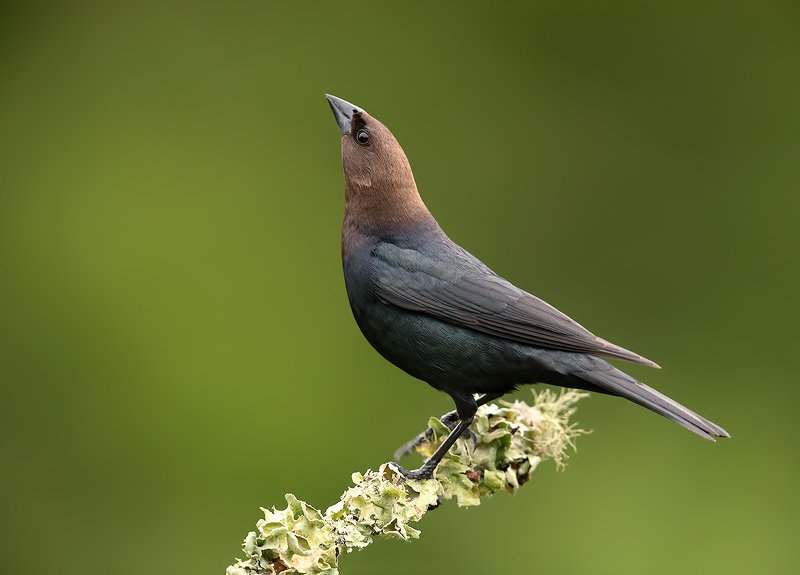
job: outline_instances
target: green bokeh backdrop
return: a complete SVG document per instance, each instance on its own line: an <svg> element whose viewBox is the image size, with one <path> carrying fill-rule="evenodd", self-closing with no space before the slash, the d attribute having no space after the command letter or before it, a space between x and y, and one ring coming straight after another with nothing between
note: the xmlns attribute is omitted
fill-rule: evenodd
<svg viewBox="0 0 800 575"><path fill-rule="evenodd" d="M385 542L342 560L344 574L429 572L644 573L785 573L797 566L800 529L796 424L800 155L800 9L792 2L552 2L524 4L294 2L4 3L0 9L0 399L0 554L5 573L222 573L264 506L280 503L287 490L323 508L337 499L353 471L377 466L428 419L450 408L449 400L385 362L366 344L350 315L340 272L339 240L343 193L337 130L322 93L329 92L357 103L391 127L411 159L423 197L450 235L505 276L564 310L598 334L661 362L661 372L633 366L629 371L725 426L735 437L714 446L631 404L602 396L583 401L577 420L593 430L564 474L545 466L522 492L468 511L445 507L425 518L418 543Z"/></svg>

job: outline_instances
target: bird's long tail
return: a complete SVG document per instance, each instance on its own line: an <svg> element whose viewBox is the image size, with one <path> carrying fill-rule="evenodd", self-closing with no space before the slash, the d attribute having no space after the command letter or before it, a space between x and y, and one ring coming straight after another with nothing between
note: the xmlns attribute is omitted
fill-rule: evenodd
<svg viewBox="0 0 800 575"><path fill-rule="evenodd" d="M587 388L595 387L597 391L619 396L627 399L675 422L707 440L714 441L716 437L730 437L727 431L652 388L640 382L603 360L595 360L591 369L573 371L572 375L590 384Z"/></svg>

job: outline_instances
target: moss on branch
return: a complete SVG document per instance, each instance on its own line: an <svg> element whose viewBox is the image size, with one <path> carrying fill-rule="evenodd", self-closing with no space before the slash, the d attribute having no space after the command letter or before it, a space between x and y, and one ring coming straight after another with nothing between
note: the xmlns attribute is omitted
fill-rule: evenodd
<svg viewBox="0 0 800 575"><path fill-rule="evenodd" d="M576 437L587 432L569 423L577 401L587 394L572 390L556 393L547 389L535 394L532 405L519 401L485 405L479 408L472 426L474 437L460 438L437 468L433 479L418 481L405 479L391 463L383 464L375 471L352 474L353 485L344 492L339 501L323 512L287 493L285 509L262 509L264 516L243 542L244 558L227 568L226 575L307 574L338 575L338 560L341 555L366 547L376 538L417 539L421 532L411 525L443 501L454 499L460 507L474 506L499 491L514 493L528 481L540 462L551 458L559 469L563 467ZM433 434L417 446L417 451L426 458L450 432L437 418L428 421Z"/></svg>

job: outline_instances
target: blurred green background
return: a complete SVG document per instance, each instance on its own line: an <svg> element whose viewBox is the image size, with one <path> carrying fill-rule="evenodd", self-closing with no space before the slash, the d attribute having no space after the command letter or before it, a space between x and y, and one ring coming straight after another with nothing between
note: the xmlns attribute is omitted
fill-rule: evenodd
<svg viewBox="0 0 800 575"><path fill-rule="evenodd" d="M342 560L342 573L485 572L502 569L542 573L783 573L797 567L800 517L796 439L800 182L800 9L792 2L707 3L557 2L443 4L321 2L3 3L0 12L0 332L1 557L7 573L223 573L264 506L280 505L287 490L323 508L337 499L352 471L378 466L431 416L450 409L450 401L382 360L363 339L350 315L342 280L339 241L343 196L338 133L323 93L330 92L362 106L389 126L408 152L424 199L449 235L506 277L551 302L597 333L662 363L661 372L628 365L630 372L728 428L734 437L715 446L625 401L595 396L582 402L577 421L593 430L564 474L544 465L518 497L501 496L472 511L448 505L425 518L418 543L383 542Z"/></svg>

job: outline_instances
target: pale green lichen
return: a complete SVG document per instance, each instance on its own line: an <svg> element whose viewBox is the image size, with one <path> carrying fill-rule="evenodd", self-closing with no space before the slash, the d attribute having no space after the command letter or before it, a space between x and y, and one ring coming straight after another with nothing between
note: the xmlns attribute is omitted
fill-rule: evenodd
<svg viewBox="0 0 800 575"><path fill-rule="evenodd" d="M290 494L286 495L287 508L280 510L262 510L265 517L257 522L255 531L249 533L242 544L245 558L227 568L226 575L259 575L285 573L337 575L339 555L368 546L375 538L417 539L421 532L410 525L443 500L454 499L461 507L479 505L482 498L503 490L513 494L525 483L541 461L552 458L558 468L563 468L570 448L575 449L575 438L586 432L569 423L576 402L587 394L576 391L563 391L559 394L548 389L534 394L533 406L520 401L486 405L480 408L471 427L474 436L459 439L438 467L433 479L424 481L406 480L392 464L382 464L377 471L352 474L353 486L347 489L338 502L322 512ZM450 431L439 420L433 417L428 424L434 432L417 446L417 452L427 457Z"/></svg>

